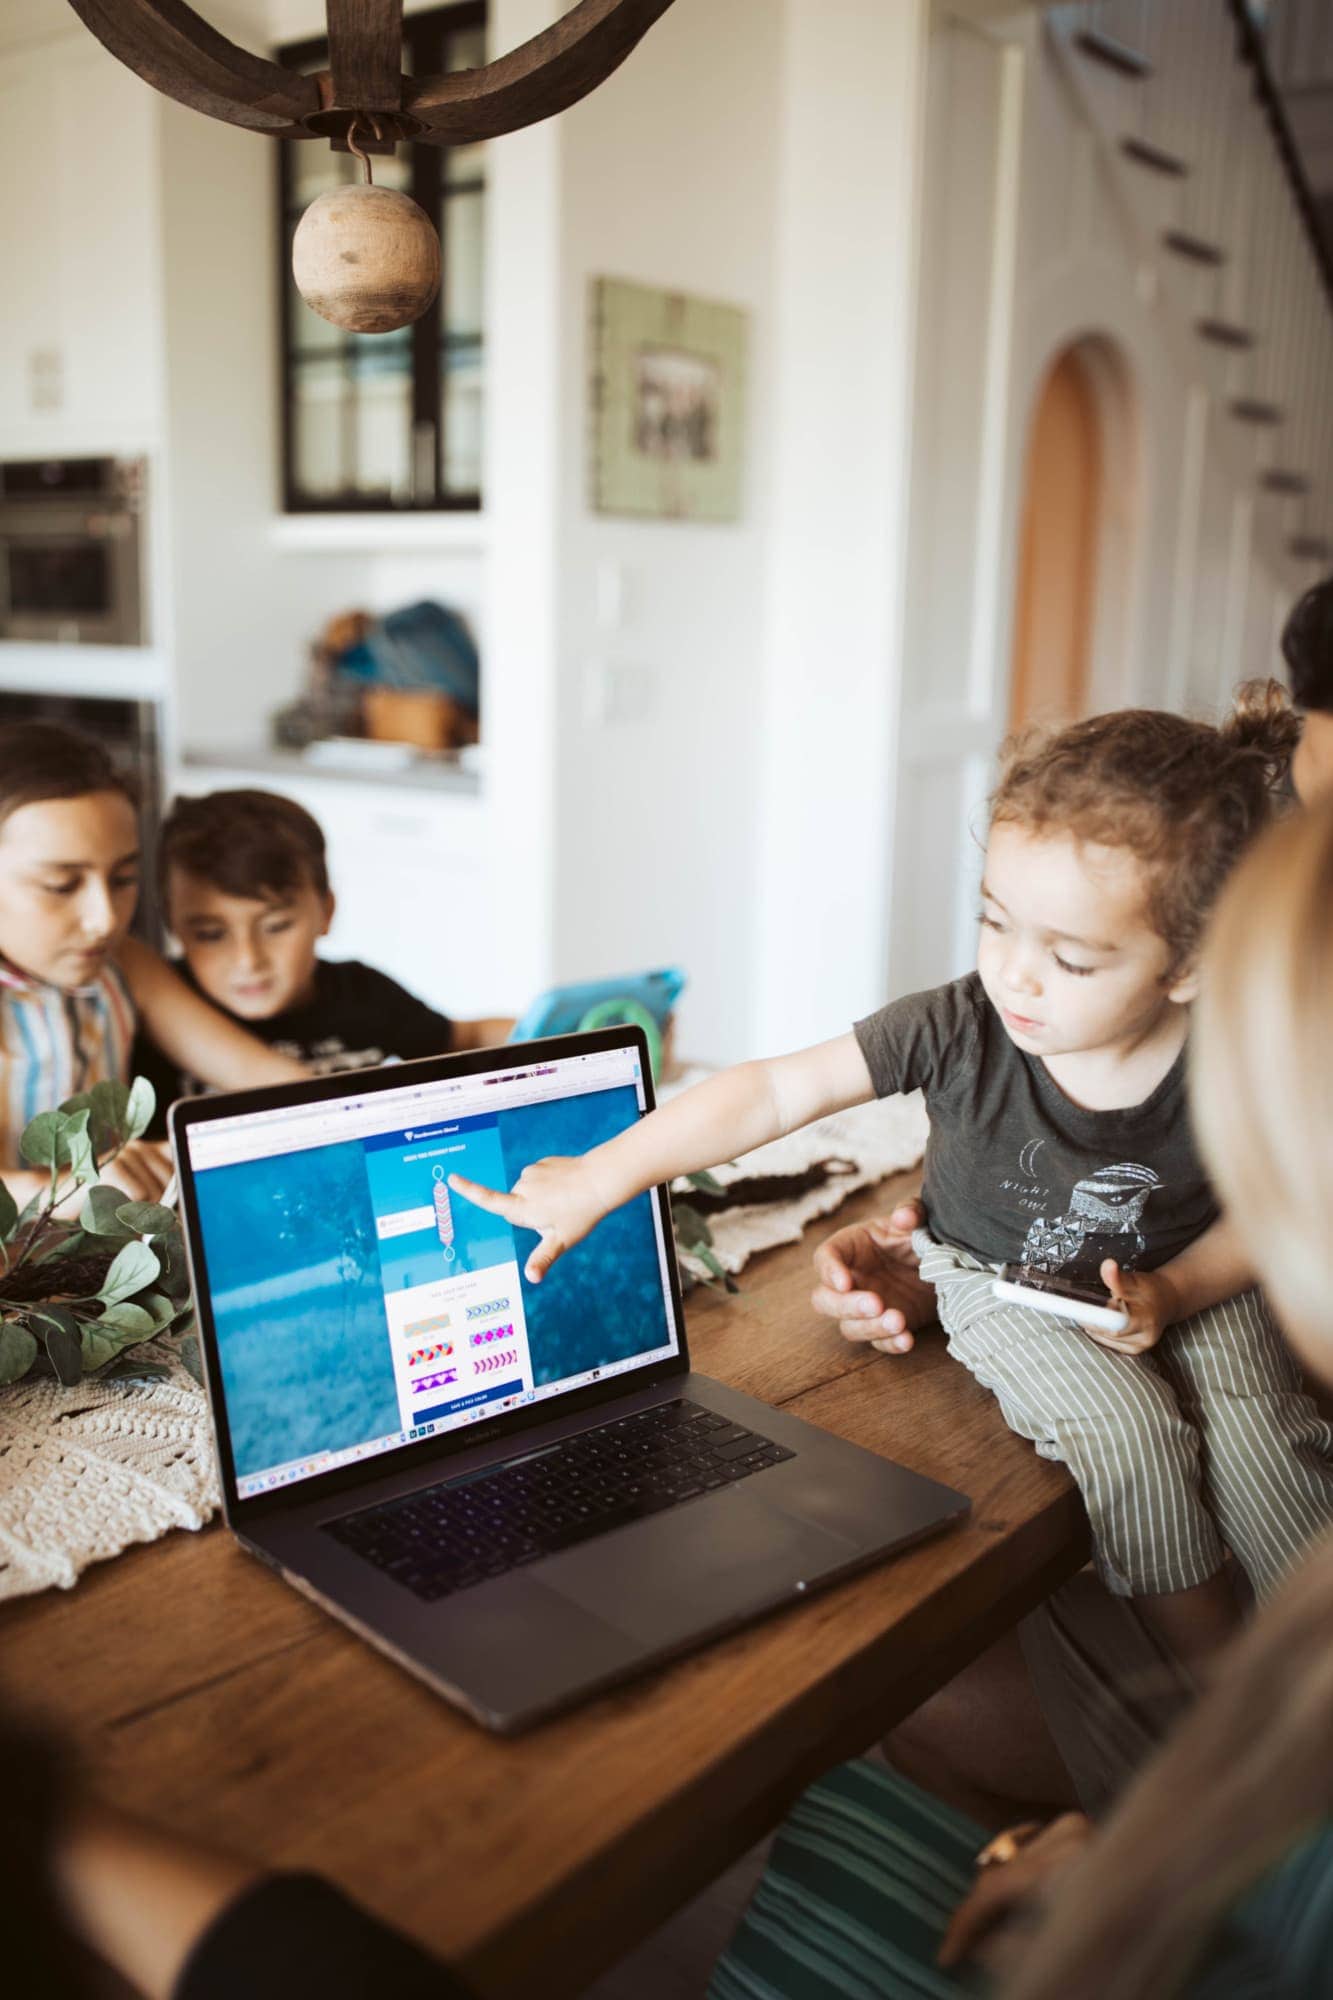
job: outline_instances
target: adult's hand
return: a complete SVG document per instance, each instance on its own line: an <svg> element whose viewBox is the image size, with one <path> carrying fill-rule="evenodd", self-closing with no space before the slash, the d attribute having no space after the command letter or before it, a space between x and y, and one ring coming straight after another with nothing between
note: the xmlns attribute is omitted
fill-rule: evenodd
<svg viewBox="0 0 1333 2000"><path fill-rule="evenodd" d="M820 1245L813 1256L818 1282L811 1296L814 1310L836 1321L844 1338L867 1343L884 1352L901 1353L912 1349L914 1332L934 1322L937 1313L934 1287L921 1279L917 1255L910 1242L913 1230L925 1224L924 1208L916 1200L900 1204L889 1216L842 1228Z"/></svg>
<svg viewBox="0 0 1333 2000"><path fill-rule="evenodd" d="M1057 1818L1019 1849L1013 1860L980 1869L976 1881L956 1911L943 1940L938 1957L941 1967L952 1967L968 1959L981 1958L993 1970L998 1970L995 1933L1025 1905L1045 1890L1051 1880L1081 1853L1094 1828L1082 1813L1067 1813Z"/></svg>

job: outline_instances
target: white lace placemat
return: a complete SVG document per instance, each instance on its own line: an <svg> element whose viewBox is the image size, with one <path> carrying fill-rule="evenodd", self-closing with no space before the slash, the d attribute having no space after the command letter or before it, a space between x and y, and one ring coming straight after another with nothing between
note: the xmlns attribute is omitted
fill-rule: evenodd
<svg viewBox="0 0 1333 2000"><path fill-rule="evenodd" d="M85 1568L177 1527L199 1529L216 1511L220 1501L205 1394L175 1357L154 1343L147 1351L171 1362L171 1377L139 1384L91 1377L68 1389L49 1379L31 1379L0 1391L0 1601L53 1587L70 1588Z"/></svg>
<svg viewBox="0 0 1333 2000"><path fill-rule="evenodd" d="M871 1102L818 1122L712 1170L722 1185L753 1176L800 1174L818 1162L831 1159L853 1162L854 1172L834 1175L821 1185L785 1201L740 1207L705 1216L712 1233L714 1254L726 1272L737 1275L752 1256L779 1245L797 1241L808 1223L835 1210L857 1190L916 1164L924 1153L929 1127L925 1104L920 1092ZM667 1099L706 1074L692 1071L660 1094ZM684 1255L681 1266L696 1280L704 1275L702 1265ZM682 1200L691 1199L687 1183L674 1184Z"/></svg>
<svg viewBox="0 0 1333 2000"><path fill-rule="evenodd" d="M170 1377L140 1384L89 1378L75 1389L35 1378L0 1391L0 1600L73 1584L86 1567L177 1528L198 1529L215 1514L220 1500L205 1395L169 1349L153 1343L147 1351L170 1362ZM828 1119L715 1170L722 1184L743 1176L797 1174L830 1157L849 1162L854 1168L790 1200L735 1209L710 1217L714 1252L724 1269L735 1275L757 1252L798 1239L807 1223L836 1209L855 1190L914 1164L923 1153L928 1125L923 1101L918 1095L886 1099ZM687 1275L702 1276L702 1267L684 1258ZM684 1076L675 1090L698 1078L701 1072Z"/></svg>

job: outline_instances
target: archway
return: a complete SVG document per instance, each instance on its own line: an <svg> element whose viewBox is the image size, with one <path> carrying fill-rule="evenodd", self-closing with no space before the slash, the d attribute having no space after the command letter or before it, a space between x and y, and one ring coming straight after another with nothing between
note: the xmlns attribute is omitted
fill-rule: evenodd
<svg viewBox="0 0 1333 2000"><path fill-rule="evenodd" d="M1108 341L1090 335L1060 350L1043 379L1031 421L1024 477L1010 685L1009 726L1017 729L1034 722L1062 723L1089 712L1108 694L1108 654L1118 653L1133 489L1129 382L1120 354Z"/></svg>

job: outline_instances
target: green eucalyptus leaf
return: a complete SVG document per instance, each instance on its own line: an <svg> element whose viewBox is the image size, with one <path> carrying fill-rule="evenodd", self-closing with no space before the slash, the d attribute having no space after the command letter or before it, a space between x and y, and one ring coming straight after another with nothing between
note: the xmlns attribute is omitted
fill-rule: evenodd
<svg viewBox="0 0 1333 2000"><path fill-rule="evenodd" d="M93 1086L90 1096L94 1142L99 1157L116 1148L129 1136L127 1128L128 1122L129 1087L117 1079L106 1079Z"/></svg>
<svg viewBox="0 0 1333 2000"><path fill-rule="evenodd" d="M177 1351L180 1361L187 1371L202 1388L204 1382L202 1363L197 1336L192 1333L181 1341Z"/></svg>
<svg viewBox="0 0 1333 2000"><path fill-rule="evenodd" d="M96 1321L83 1321L81 1341L85 1372L101 1369L126 1349L150 1337L154 1329L147 1313L140 1316L147 1325L120 1326L111 1313ZM120 1307L113 1310L116 1314L137 1309Z"/></svg>
<svg viewBox="0 0 1333 2000"><path fill-rule="evenodd" d="M115 1258L104 1279L98 1296L109 1306L114 1306L153 1283L159 1277L161 1269L160 1261L148 1244L136 1238L124 1245Z"/></svg>
<svg viewBox="0 0 1333 2000"><path fill-rule="evenodd" d="M101 1380L111 1379L128 1382L137 1381L155 1381L170 1378L170 1366L136 1347L124 1351L104 1369Z"/></svg>
<svg viewBox="0 0 1333 2000"><path fill-rule="evenodd" d="M125 1116L125 1132L128 1139L139 1138L147 1128L153 1117L156 1107L156 1094L152 1085L144 1077L136 1077L130 1086Z"/></svg>
<svg viewBox="0 0 1333 2000"><path fill-rule="evenodd" d="M125 1205L124 1190L100 1183L90 1188L79 1217L80 1226L87 1234L125 1242L131 1240L137 1233L120 1220L119 1210Z"/></svg>
<svg viewBox="0 0 1333 2000"><path fill-rule="evenodd" d="M103 1330L135 1340L151 1337L157 1330L153 1314L137 1303L127 1300L107 1307L95 1322L86 1322Z"/></svg>
<svg viewBox="0 0 1333 2000"><path fill-rule="evenodd" d="M84 1186L96 1184L98 1175L98 1165L92 1139L85 1125L84 1131L72 1133L69 1137L68 1169L78 1183Z"/></svg>
<svg viewBox="0 0 1333 2000"><path fill-rule="evenodd" d="M728 1293L736 1293L739 1288L734 1278L723 1268L710 1246L699 1246L694 1253L696 1257Z"/></svg>
<svg viewBox="0 0 1333 2000"><path fill-rule="evenodd" d="M11 1192L5 1183L0 1179L0 1240L7 1241L12 1235L17 1227L19 1216L18 1207Z"/></svg>
<svg viewBox="0 0 1333 2000"><path fill-rule="evenodd" d="M690 1185L708 1193L721 1194L725 1192L723 1186L711 1171L704 1170L690 1173L684 1177Z"/></svg>
<svg viewBox="0 0 1333 2000"><path fill-rule="evenodd" d="M712 1243L711 1230L702 1215L688 1203L677 1200L672 1203L672 1215L676 1240L683 1249L690 1253L695 1253L700 1245L707 1245Z"/></svg>
<svg viewBox="0 0 1333 2000"><path fill-rule="evenodd" d="M69 1234L61 1237L29 1261L35 1264L44 1265L76 1253L87 1254L90 1247L82 1231L75 1230Z"/></svg>
<svg viewBox="0 0 1333 2000"><path fill-rule="evenodd" d="M75 1314L66 1307L45 1304L31 1309L29 1319L45 1346L48 1357L60 1382L66 1386L76 1385L81 1379L83 1371L80 1329Z"/></svg>
<svg viewBox="0 0 1333 2000"><path fill-rule="evenodd" d="M134 1302L151 1315L157 1331L164 1331L176 1318L179 1310L175 1302L160 1291L150 1291L143 1294Z"/></svg>
<svg viewBox="0 0 1333 2000"><path fill-rule="evenodd" d="M25 1328L10 1322L0 1322L0 1385L16 1382L27 1374L37 1354L37 1341Z"/></svg>
<svg viewBox="0 0 1333 2000"><path fill-rule="evenodd" d="M162 1261L162 1268L159 1280L160 1289L180 1304L190 1299L190 1281L184 1249L178 1238L173 1238L167 1243L158 1243L156 1253Z"/></svg>
<svg viewBox="0 0 1333 2000"><path fill-rule="evenodd" d="M121 1205L116 1211L118 1219L134 1234L141 1237L158 1237L175 1230L179 1218L173 1209L149 1202L128 1202Z"/></svg>
<svg viewBox="0 0 1333 2000"><path fill-rule="evenodd" d="M59 1111L46 1111L35 1116L25 1128L20 1141L20 1151L24 1159L34 1166L53 1168L69 1158L69 1136L77 1121L81 1120L80 1130L87 1131L87 1113L83 1111L70 1115Z"/></svg>

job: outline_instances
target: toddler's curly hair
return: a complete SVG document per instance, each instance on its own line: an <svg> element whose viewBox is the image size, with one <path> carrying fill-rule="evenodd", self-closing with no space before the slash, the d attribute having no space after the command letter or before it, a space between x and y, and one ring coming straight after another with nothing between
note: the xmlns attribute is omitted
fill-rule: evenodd
<svg viewBox="0 0 1333 2000"><path fill-rule="evenodd" d="M1171 949L1173 972L1190 963L1198 952L1213 904L1242 852L1273 815L1274 791L1285 775L1302 726L1279 682L1249 681L1239 689L1231 712L1218 727L1167 711L1134 708L1095 716L1043 737L1026 733L1005 745L1000 781L991 799L991 824L1013 823L1036 832L1064 831L1082 843L1129 850L1145 868L1149 920Z"/></svg>

